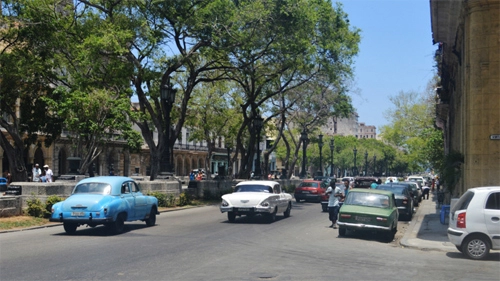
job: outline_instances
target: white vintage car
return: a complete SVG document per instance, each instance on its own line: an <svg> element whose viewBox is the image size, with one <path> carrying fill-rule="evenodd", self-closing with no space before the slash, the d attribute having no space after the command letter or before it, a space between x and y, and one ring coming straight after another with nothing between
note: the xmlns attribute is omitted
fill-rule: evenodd
<svg viewBox="0 0 500 281"><path fill-rule="evenodd" d="M224 195L222 197L222 202L220 208L222 213L227 212L229 222L234 222L236 217L244 215L249 216L260 215L265 216L269 222L275 221L277 213L283 213L285 217L289 217L292 206L292 195L283 191L279 183L274 181L256 180L254 181L246 181L237 184L233 193Z"/></svg>

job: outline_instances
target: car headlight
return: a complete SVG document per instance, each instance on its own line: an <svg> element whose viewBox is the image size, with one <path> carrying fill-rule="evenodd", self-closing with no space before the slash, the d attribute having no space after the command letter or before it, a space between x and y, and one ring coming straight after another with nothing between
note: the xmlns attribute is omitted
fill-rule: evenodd
<svg viewBox="0 0 500 281"><path fill-rule="evenodd" d="M229 203L225 200L223 198L221 205L221 206L225 207L229 206Z"/></svg>
<svg viewBox="0 0 500 281"><path fill-rule="evenodd" d="M259 204L264 207L269 207L270 205L269 201L265 200Z"/></svg>

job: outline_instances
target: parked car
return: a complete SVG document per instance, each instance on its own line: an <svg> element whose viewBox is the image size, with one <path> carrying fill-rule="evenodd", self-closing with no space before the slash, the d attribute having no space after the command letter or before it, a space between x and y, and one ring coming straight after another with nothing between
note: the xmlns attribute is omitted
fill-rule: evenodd
<svg viewBox="0 0 500 281"><path fill-rule="evenodd" d="M374 177L356 177L354 180L354 188L370 188L372 183L378 181L378 178Z"/></svg>
<svg viewBox="0 0 500 281"><path fill-rule="evenodd" d="M409 176L407 179L407 181L414 181L419 182L420 186L423 187L425 185L427 185L427 180L422 176L418 176L412 175L414 176Z"/></svg>
<svg viewBox="0 0 500 281"><path fill-rule="evenodd" d="M392 183L397 183L399 182L398 178L393 176L390 176L386 178L385 182L386 184L391 182L392 179Z"/></svg>
<svg viewBox="0 0 500 281"><path fill-rule="evenodd" d="M500 251L500 186L482 187L472 188L466 191L452 207L450 211L450 217L449 226L447 231L450 242L455 245L457 249L469 258L474 259L484 259L488 254L491 249Z"/></svg>
<svg viewBox="0 0 500 281"><path fill-rule="evenodd" d="M398 219L399 214L394 195L391 191L372 189L353 189L349 191L348 195L339 211L339 218L337 222L340 236L345 236L348 230L356 230L375 231L384 234L388 241L392 241L397 231Z"/></svg>
<svg viewBox="0 0 500 281"><path fill-rule="evenodd" d="M321 204L322 210L323 212L327 212L328 210L329 194L326 194L326 190L325 188L325 192L322 193L321 200ZM336 181L335 186L340 188L342 191L344 188L344 184L342 183L337 183ZM344 203L340 202L340 206L341 205Z"/></svg>
<svg viewBox="0 0 500 281"><path fill-rule="evenodd" d="M397 207L399 212L399 218L404 217L408 221L412 220L414 210L414 206L413 199L411 195L410 187L406 185L401 185L397 183L391 183L387 184L378 185L376 189L381 190L385 190L390 191L394 194L396 202Z"/></svg>
<svg viewBox="0 0 500 281"><path fill-rule="evenodd" d="M158 209L158 201L156 197L143 195L138 184L132 178L117 176L103 176L101 177L93 177L84 179L77 183L72 192L71 196L64 200L53 205L50 221L55 222L62 222L65 230L67 234L74 234L78 226L85 225L92 227L99 225L106 225L115 235L124 231L124 221L134 221L138 220L145 221L147 226L154 226L156 223L156 215L159 214Z"/></svg>
<svg viewBox="0 0 500 281"><path fill-rule="evenodd" d="M410 186L412 194L412 196L414 200L414 205L417 206L418 206L422 199L422 190L418 183L417 182L409 181L405 181L403 182L399 182L399 184L406 184Z"/></svg>
<svg viewBox="0 0 500 281"><path fill-rule="evenodd" d="M294 197L297 203L302 201L302 200L314 202L321 202L322 194L325 193L327 186L328 188L328 184L326 181L310 180L303 180L295 189L294 193Z"/></svg>
<svg viewBox="0 0 500 281"><path fill-rule="evenodd" d="M266 217L270 223L276 220L276 214L283 213L284 217L289 217L291 212L292 204L292 198L291 194L284 192L278 182L262 180L252 180L250 181L241 182L237 184L233 193L224 195L223 194L220 209L222 213L227 212L228 220L230 222L234 222L236 217L244 215L248 216L261 215Z"/></svg>

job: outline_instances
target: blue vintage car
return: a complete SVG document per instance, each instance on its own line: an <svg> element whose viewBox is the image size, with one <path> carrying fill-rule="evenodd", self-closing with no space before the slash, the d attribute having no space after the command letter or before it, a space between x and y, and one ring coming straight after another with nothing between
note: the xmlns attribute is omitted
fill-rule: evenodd
<svg viewBox="0 0 500 281"><path fill-rule="evenodd" d="M125 221L134 221L138 220L145 221L147 226L154 226L156 222L156 215L159 214L158 209L158 201L156 197L143 195L138 184L132 178L117 176L103 176L101 177L93 177L82 180L74 187L72 195L65 200L57 203L53 205L50 221L55 222L62 222L65 230L67 234L74 234L78 226L84 225L88 225L92 227L103 224L109 228L111 232L117 234L123 232Z"/></svg>

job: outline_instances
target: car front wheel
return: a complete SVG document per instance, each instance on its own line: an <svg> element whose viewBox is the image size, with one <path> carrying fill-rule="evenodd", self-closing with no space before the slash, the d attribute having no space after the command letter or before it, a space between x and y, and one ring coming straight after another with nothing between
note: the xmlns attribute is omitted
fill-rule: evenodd
<svg viewBox="0 0 500 281"><path fill-rule="evenodd" d="M235 212L228 212L227 214L229 223L230 222L234 222L236 217L237 216L233 213Z"/></svg>
<svg viewBox="0 0 500 281"><path fill-rule="evenodd" d="M462 246L462 253L464 254L471 259L477 260L484 259L488 254L490 249L489 242L483 237L485 236L477 235L473 235L469 237L468 237L463 241Z"/></svg>
<svg viewBox="0 0 500 281"><path fill-rule="evenodd" d="M267 214L268 223L269 221L270 223L275 221L276 219L276 215L277 211L276 209L271 213Z"/></svg>
<svg viewBox="0 0 500 281"><path fill-rule="evenodd" d="M66 233L71 235L75 233L78 225L74 223L69 223L65 222L63 225L64 229Z"/></svg>
<svg viewBox="0 0 500 281"><path fill-rule="evenodd" d="M346 236L346 231L348 230L344 227L340 227L339 230L339 236Z"/></svg>

